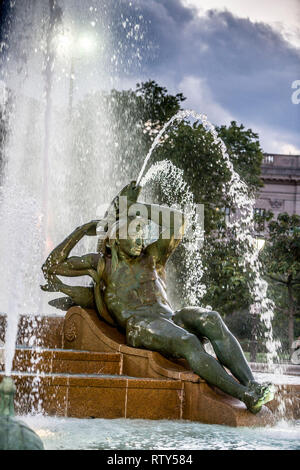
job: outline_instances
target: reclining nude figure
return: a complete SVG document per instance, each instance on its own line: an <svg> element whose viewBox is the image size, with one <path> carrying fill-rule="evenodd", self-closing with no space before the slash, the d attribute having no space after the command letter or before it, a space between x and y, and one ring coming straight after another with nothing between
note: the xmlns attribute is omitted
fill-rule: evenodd
<svg viewBox="0 0 300 470"><path fill-rule="evenodd" d="M162 237L164 216L159 212L160 235L157 240L145 246L142 231L137 231L126 238L120 237L120 232L128 220L128 214L119 213L119 196L127 196L127 210L134 204L134 211L140 206L146 207L149 219L154 205L138 203L137 199L141 188L135 186L135 182L131 182L115 198L101 223L104 227L112 210L117 209L117 220L107 232L98 253L92 253L81 256L69 256L70 252L85 235L97 235L96 230L99 220L87 223L77 228L59 245L51 253L42 267L47 283L42 289L49 292L63 292L69 296L49 302L62 310L72 305L78 305L84 308L93 308L105 319L112 319L126 334L126 341L129 346L156 351L169 358L184 358L192 370L210 384L245 403L247 409L253 413L259 412L263 404L273 399L274 393L272 384L259 384L255 380L238 341L228 329L218 313L196 306L188 306L177 311L173 311L166 294L165 285L165 266L169 257L179 244L184 230L184 218L180 226L174 223L175 217L182 213L168 207L154 206L169 216L170 225L168 238ZM71 277L89 275L92 279L92 285L88 287L67 286L57 276ZM217 359L206 352L202 343L205 338L209 340L215 352Z"/></svg>

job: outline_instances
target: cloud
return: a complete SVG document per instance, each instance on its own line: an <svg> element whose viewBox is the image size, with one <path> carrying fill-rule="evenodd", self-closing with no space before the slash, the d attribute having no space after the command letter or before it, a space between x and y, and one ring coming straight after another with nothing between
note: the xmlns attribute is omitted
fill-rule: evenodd
<svg viewBox="0 0 300 470"><path fill-rule="evenodd" d="M155 79L173 91L183 91L189 99L189 106L195 107L202 106L196 111L203 111L203 105L207 106L212 115L207 112L209 120L226 119L231 116L249 128L249 123L253 123L259 132L267 127L284 136L292 138L294 147L300 148L299 126L300 120L300 105L292 105L291 98L293 81L300 78L300 51L285 40L282 35L268 24L234 16L231 12L211 10L203 16L196 15L196 11L185 7L178 1L140 0L139 7L148 26L147 37L159 46L154 56L144 57L143 68L144 75Z"/></svg>
<svg viewBox="0 0 300 470"><path fill-rule="evenodd" d="M281 148L281 152L279 153L286 154L295 154L300 155L300 149L296 147L293 145L287 143L283 143L280 148Z"/></svg>
<svg viewBox="0 0 300 470"><path fill-rule="evenodd" d="M258 127L255 122L249 122L248 125L250 127L256 132L258 132L260 136L260 141L263 151L270 153L285 154L293 154L300 155L300 149L298 135L294 133L286 131L284 132L279 128L271 127L267 125L263 125Z"/></svg>
<svg viewBox="0 0 300 470"><path fill-rule="evenodd" d="M64 6L65 19L75 26L86 27L92 23L102 45L101 54L90 60L83 60L76 64L76 96L81 96L89 90L109 87L115 83L130 84L131 88L139 80L154 79L173 93L183 92L188 99L184 105L208 114L208 119L216 124L227 123L232 118L258 131L267 151L267 144L273 147L277 144L281 148L300 148L300 105L293 104L291 100L293 82L300 78L300 51L285 40L282 34L265 22L253 21L246 17L238 17L229 11L209 10L200 16L195 8L187 7L179 0L115 0L73 0L69 2L57 1ZM21 20L16 38L21 49L25 49L21 33L25 24ZM262 0L263 19L272 13L266 11L267 0ZM259 16L256 2L256 11L252 10L252 17ZM66 77L65 90L70 85ZM34 5L28 0L24 1L27 5ZM59 85L62 90L63 77ZM269 138L262 136L265 131ZM44 7L49 4L43 0ZM289 0L292 6L295 0ZM39 29L33 26L32 30Z"/></svg>
<svg viewBox="0 0 300 470"><path fill-rule="evenodd" d="M199 113L204 113L214 125L229 124L235 118L232 114L215 101L213 94L208 85L206 79L194 76L185 76L182 81L178 85L179 88L187 98L184 104L186 108L194 107Z"/></svg>
<svg viewBox="0 0 300 470"><path fill-rule="evenodd" d="M181 0L183 5L194 8L199 16L205 15L208 10L214 9L218 11L222 11L227 10L236 16L242 18L248 18L253 22L262 22L267 24L279 32L289 41L297 47L300 47L300 30L299 26L300 18L300 7L299 0L270 0L253 0L249 2L238 0L205 0L205 2L199 2L199 0Z"/></svg>

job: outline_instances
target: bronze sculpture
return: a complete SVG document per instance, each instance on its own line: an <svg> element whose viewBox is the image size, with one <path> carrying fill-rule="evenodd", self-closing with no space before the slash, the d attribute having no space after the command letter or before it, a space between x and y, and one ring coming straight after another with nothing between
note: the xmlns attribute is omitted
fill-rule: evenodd
<svg viewBox="0 0 300 470"><path fill-rule="evenodd" d="M0 450L43 450L44 446L39 436L30 428L24 423L14 418L14 397L16 388L11 377L4 376L0 385Z"/></svg>
<svg viewBox="0 0 300 470"><path fill-rule="evenodd" d="M142 187L137 187L135 182L130 182L113 201L101 222L106 234L98 253L92 253L79 257L69 256L71 250L86 235L90 236L95 235L99 220L93 221L75 229L66 239L51 252L42 268L48 283L41 288L45 291L66 293L68 297L53 300L49 303L57 308L66 309L72 305L96 309L100 316L110 323L116 324L126 332L126 341L129 346L157 351L166 356L186 359L192 370L212 385L216 386L226 393L244 402L248 410L256 414L264 404L273 399L274 392L271 384L259 384L255 380L241 348L237 340L228 329L218 313L198 307L186 307L174 312L167 298L165 282L165 266L169 257L179 244L184 230L184 217L180 212L170 208L136 202ZM160 234L157 240L145 246L141 228L145 220L145 208L150 220L152 208L157 210ZM88 287L78 287L65 285L57 276L83 276L88 274L92 279L92 285ZM202 343L205 338L210 340L218 360L206 352ZM164 219L162 213L168 216L170 223L168 237L162 236ZM128 221L135 223L136 231L128 236ZM126 210L120 210L120 196L127 198ZM109 222L111 215L115 211L116 221L110 226ZM135 217L127 217L133 205L136 213ZM175 217L182 219L182 224L175 224Z"/></svg>

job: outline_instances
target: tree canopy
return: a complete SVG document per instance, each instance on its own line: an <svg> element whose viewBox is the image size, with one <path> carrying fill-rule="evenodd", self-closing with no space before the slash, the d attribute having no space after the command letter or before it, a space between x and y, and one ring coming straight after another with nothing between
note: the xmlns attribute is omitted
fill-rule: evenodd
<svg viewBox="0 0 300 470"><path fill-rule="evenodd" d="M265 274L269 282L270 289L273 297L275 299L279 323L285 322L279 318L281 318L285 316L288 322L288 337L289 347L292 348L293 342L300 333L300 215L289 215L286 213L280 213L276 219L273 218L267 225L268 235L264 250L261 255ZM295 330L295 321L296 323L296 333Z"/></svg>

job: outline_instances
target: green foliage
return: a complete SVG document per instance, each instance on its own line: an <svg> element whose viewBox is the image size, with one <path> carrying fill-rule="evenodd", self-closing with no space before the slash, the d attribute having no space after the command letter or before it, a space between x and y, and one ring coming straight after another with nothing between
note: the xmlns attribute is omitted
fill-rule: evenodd
<svg viewBox="0 0 300 470"><path fill-rule="evenodd" d="M207 292L201 301L205 305L210 305L224 315L239 310L247 309L251 301L249 286L251 282L251 273L244 271L240 263L237 241L227 236L224 212L226 208L233 212L235 208L229 198L227 190L231 175L222 157L220 149L214 142L211 134L207 132L201 123L196 122L192 125L185 121L172 125L168 132L168 137L154 152L152 156L152 162L159 161L165 159L170 160L179 168L183 170L184 179L188 184L195 198L195 202L204 204L205 230L205 239L202 257L205 270L202 280L207 287ZM261 185L260 172L260 164L263 157L257 137L251 130L232 122L228 128L224 126L219 128L219 132L227 143L228 152L232 159L235 169L242 177L247 174L247 181L250 195L254 194ZM173 257L173 262L180 266L180 275L184 280L184 271L183 264L184 250L180 249ZM160 200L164 202L162 193ZM183 303L184 298L181 292Z"/></svg>
<svg viewBox="0 0 300 470"><path fill-rule="evenodd" d="M181 92L175 95L170 95L165 87L160 87L153 79L137 85L135 93L140 98L140 108L142 112L143 121L147 123L148 119L153 124L162 124L168 121L180 108L180 103L186 99Z"/></svg>
<svg viewBox="0 0 300 470"><path fill-rule="evenodd" d="M251 302L251 298L249 290L249 285L251 282L251 273L243 271L237 252L236 240L218 240L210 239L208 245L203 254L203 263L206 268L203 277L203 281L207 287L207 291L203 299L204 304L212 305L214 309L218 310L221 314L228 315L234 312L247 310Z"/></svg>
<svg viewBox="0 0 300 470"><path fill-rule="evenodd" d="M242 123L239 127L235 121L232 121L229 127L224 126L217 127L218 134L225 144L229 155L235 169L241 177L248 185L251 192L254 193L263 185L260 175L261 171L261 164L263 159L263 155L258 138L258 134L254 133L250 128L246 130Z"/></svg>
<svg viewBox="0 0 300 470"><path fill-rule="evenodd" d="M196 122L192 125L185 121L180 123L175 123L168 129L168 139L165 139L161 145L157 147L152 156L152 162L159 161L163 159L171 160L176 166L184 171L184 178L194 194L196 202L204 204L205 216L205 229L207 234L214 230L222 229L224 218L223 212L225 207L229 208L234 211L225 188L230 179L230 173L222 157L220 148L214 142L211 133L207 132L201 123ZM260 168L262 154L257 136L249 129L245 131L243 126L238 127L234 121L228 127L224 126L217 128L220 136L227 145L228 152L235 168L242 178L247 175L245 179L248 184L249 194L253 194L261 187Z"/></svg>
<svg viewBox="0 0 300 470"><path fill-rule="evenodd" d="M224 184L228 183L230 178L230 174L222 159L220 150L213 141L212 135L205 130L202 124L195 123L191 126L188 122L182 122L174 125L169 130L168 135L168 139L154 151L152 162L159 161L164 159L169 160L179 168L183 170L184 179L188 184L195 198L195 202L204 204L205 218L205 229L207 233L218 228L218 224L224 219L219 209L229 205L229 201L224 190Z"/></svg>
<svg viewBox="0 0 300 470"><path fill-rule="evenodd" d="M268 239L263 254L264 263L267 275L274 281L288 285L295 286L300 286L300 215L295 215L289 216L286 212L278 215L277 220L270 220L268 227Z"/></svg>
<svg viewBox="0 0 300 470"><path fill-rule="evenodd" d="M257 234L262 234L262 237L266 229L267 224L273 219L274 215L272 211L266 210L268 211L263 211L263 213L257 212L254 213L254 219L255 227Z"/></svg>
<svg viewBox="0 0 300 470"><path fill-rule="evenodd" d="M289 352L289 322L293 322L292 327L294 331L292 340L294 340L300 336L300 313L296 311L292 318L289 318L289 311L290 307L289 298L289 293L286 285L281 283L275 282L268 278L269 284L269 288L268 293L269 297L273 299L275 304L275 313L272 325L273 325L274 336L280 338L283 351ZM294 289L294 294L297 306L300 306L300 289Z"/></svg>
<svg viewBox="0 0 300 470"><path fill-rule="evenodd" d="M286 212L278 215L277 220L271 220L268 225L268 238L264 249L261 255L266 277L269 281L269 289L276 305L276 321L278 324L287 323L283 316L288 317L288 339L290 348L295 339L300 333L300 215L288 215Z"/></svg>

